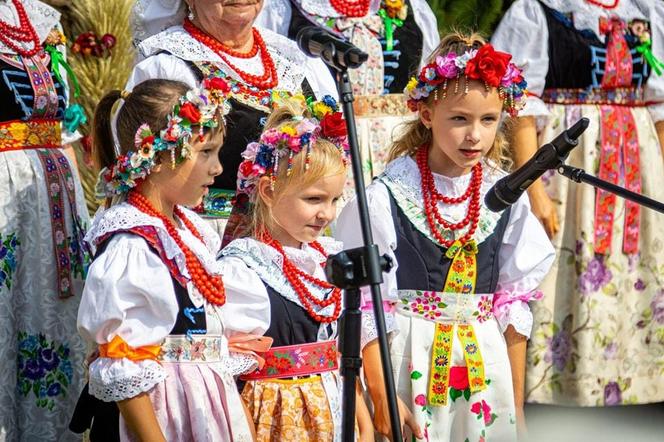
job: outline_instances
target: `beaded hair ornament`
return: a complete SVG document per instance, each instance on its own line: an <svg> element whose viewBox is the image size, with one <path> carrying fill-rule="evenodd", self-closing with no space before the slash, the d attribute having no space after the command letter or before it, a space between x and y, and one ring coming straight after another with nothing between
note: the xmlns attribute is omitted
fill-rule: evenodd
<svg viewBox="0 0 664 442"><path fill-rule="evenodd" d="M438 88L442 86L442 97L446 98L449 80L455 80L454 93L458 93L460 78L464 76L465 84L464 93L468 93L468 80L475 80L483 82L487 90L491 87L496 87L503 102L503 109L512 116L516 116L523 105L527 84L522 75L522 70L510 61L513 56L504 52L496 51L491 44L485 44L478 49L471 49L460 55L450 51L446 56L438 55L434 61L424 66L417 77L412 77L406 86L405 93L408 98L407 105L411 111L417 111L419 102L426 100L432 92L437 99Z"/></svg>
<svg viewBox="0 0 664 442"><path fill-rule="evenodd" d="M227 83L222 78L208 78L203 81L201 88L193 88L181 97L167 118L167 126L156 135L147 123L139 126L134 139L135 150L118 156L115 164L111 168L105 167L100 171L96 189L98 198L111 197L126 193L146 178L157 164L157 153L170 150L171 166L174 169L177 164L191 155L190 143L196 131L198 141L203 139L205 128L218 127L218 112L221 108L222 119L231 109L226 100L226 96L230 89ZM176 151L180 147L180 154L176 157Z"/></svg>
<svg viewBox="0 0 664 442"><path fill-rule="evenodd" d="M263 132L258 142L251 142L242 154L244 161L239 165L237 184L237 195L243 194L250 197L254 194L258 180L263 176L269 176L273 188L278 173L279 159L288 156L287 177L291 174L294 156L305 150L305 170L307 170L310 162L311 151L317 140L322 139L329 141L341 151L343 162L348 163L348 145L346 123L334 99L327 95L320 101L306 103L312 117L295 117L278 127L269 129Z"/></svg>

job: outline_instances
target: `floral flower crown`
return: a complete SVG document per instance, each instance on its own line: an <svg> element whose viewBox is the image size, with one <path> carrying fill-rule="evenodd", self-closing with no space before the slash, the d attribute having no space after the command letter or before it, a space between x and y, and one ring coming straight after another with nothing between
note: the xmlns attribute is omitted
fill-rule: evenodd
<svg viewBox="0 0 664 442"><path fill-rule="evenodd" d="M512 57L508 53L496 51L491 44L486 44L478 49L471 49L460 55L450 51L446 56L438 55L435 60L422 68L418 77L412 77L406 87L405 92L408 98L408 106L410 110L417 111L418 103L424 100L442 85L443 99L447 92L448 80L456 80L454 93L458 93L459 80L462 75L465 79L465 93L468 93L468 80L474 80L483 81L486 87L496 87L503 102L503 109L512 116L516 116L523 105L523 98L526 93L527 84L522 75L522 70L510 61Z"/></svg>
<svg viewBox="0 0 664 442"><path fill-rule="evenodd" d="M193 88L181 97L168 116L166 128L155 135L148 124L141 124L135 135L135 151L129 151L117 158L115 165L100 170L96 191L98 198L110 197L128 192L148 176L156 164L156 157L159 152L170 151L172 168L190 155L190 142L194 134L194 126L198 127L197 135L199 140L203 139L204 129L218 126L218 110L222 108L222 119L231 109L225 98L230 89L227 83L221 78L208 78L203 81L201 88ZM181 148L179 158L176 158L176 148Z"/></svg>
<svg viewBox="0 0 664 442"><path fill-rule="evenodd" d="M258 142L251 142L242 154L244 160L239 166L237 182L237 190L238 196L243 194L250 197L254 194L257 182L261 176L269 175L273 187L276 180L280 158L288 156L287 177L291 173L294 156L306 149L305 170L309 167L311 150L318 139L326 139L336 146L342 154L343 161L348 162L348 145L346 123L333 97L326 96L320 101L310 101L306 104L314 118L296 117L278 127L269 129L263 132ZM239 200L247 198L236 199L236 204L241 204Z"/></svg>

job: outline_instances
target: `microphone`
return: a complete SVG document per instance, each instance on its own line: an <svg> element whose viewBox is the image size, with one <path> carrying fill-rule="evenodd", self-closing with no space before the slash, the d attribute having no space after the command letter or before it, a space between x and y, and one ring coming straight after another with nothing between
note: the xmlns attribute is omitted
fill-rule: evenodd
<svg viewBox="0 0 664 442"><path fill-rule="evenodd" d="M578 137L585 131L589 124L589 118L581 118L570 128L562 132L552 141L540 147L533 157L517 170L497 181L487 193L484 200L485 204L489 210L496 212L504 210L508 206L514 204L528 187L547 170L558 168L566 159L572 149L578 145Z"/></svg>
<svg viewBox="0 0 664 442"><path fill-rule="evenodd" d="M296 41L300 49L306 54L312 57L320 57L325 63L334 68L341 71L350 68L356 68L363 64L368 59L368 55L355 46L345 41L340 39L318 27L313 26L309 26L300 30L296 37Z"/></svg>

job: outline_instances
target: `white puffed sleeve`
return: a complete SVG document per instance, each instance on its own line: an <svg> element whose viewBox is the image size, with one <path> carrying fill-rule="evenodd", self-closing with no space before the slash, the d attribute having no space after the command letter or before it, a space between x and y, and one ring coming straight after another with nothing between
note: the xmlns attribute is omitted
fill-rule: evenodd
<svg viewBox="0 0 664 442"><path fill-rule="evenodd" d="M415 21L422 33L423 37L422 59L420 61L420 68L422 68L426 62L427 58L431 55L438 46L440 42L440 38L438 30L437 20L429 4L424 0L411 0L411 5Z"/></svg>
<svg viewBox="0 0 664 442"><path fill-rule="evenodd" d="M305 77L309 83L317 99L319 100L326 95L329 95L338 101L338 93L335 80L326 64L320 58L306 57L305 66L304 65L305 73Z"/></svg>
<svg viewBox="0 0 664 442"><path fill-rule="evenodd" d="M160 53L146 58L139 63L135 65L126 84L125 89L131 91L135 85L149 79L164 79L184 82L184 83L193 88L198 85L198 80L191 68L186 62L179 58L167 53Z"/></svg>
<svg viewBox="0 0 664 442"><path fill-rule="evenodd" d="M518 115L523 116L547 116L549 112L542 100L538 98L543 93L549 64L548 43L548 27L545 14L541 6L537 1L525 0L517 0L511 6L501 20L490 41L497 50L506 51L512 55L512 61L518 66L524 69L524 76L528 84L528 91L537 96L528 96L525 107Z"/></svg>
<svg viewBox="0 0 664 442"><path fill-rule="evenodd" d="M90 266L79 308L77 323L80 334L87 340L100 345L109 343L118 337L132 349L159 345L170 332L176 320L178 308L171 277L168 269L142 238L128 234L118 234L111 239L105 251L94 260ZM104 401L120 401L150 390L153 386L164 379L166 375L157 360L147 359L134 362L128 358L99 357L89 365L89 393Z"/></svg>
<svg viewBox="0 0 664 442"><path fill-rule="evenodd" d="M504 332L511 324L520 335L529 337L532 327L533 320L528 301L541 298L541 292L537 292L537 288L550 269L555 257L555 251L541 224L531 212L528 199L525 194L512 206L508 225L505 232L499 255L500 266L497 292L494 297L494 314Z"/></svg>
<svg viewBox="0 0 664 442"><path fill-rule="evenodd" d="M655 2L650 2L650 14L649 19L651 28L652 53L659 61L664 61L664 2L657 1ZM660 75L651 70L651 74L647 82L645 89L645 97L647 101L657 103L648 107L652 118L655 123L664 120L664 73Z"/></svg>
<svg viewBox="0 0 664 442"><path fill-rule="evenodd" d="M248 335L262 336L270 326L270 303L267 291L264 284L256 272L251 269L240 259L236 257L221 257L219 260L220 270L223 277L226 293L226 302L221 310L223 315L225 334L229 340L230 358L226 366L233 375L238 375L251 372L258 366L257 359L248 352L235 351L236 341Z"/></svg>
<svg viewBox="0 0 664 442"><path fill-rule="evenodd" d="M398 300L398 291L396 273L398 266L394 252L397 245L396 231L394 227L388 190L383 183L375 181L366 189L370 220L374 242L378 246L380 255L386 254L391 258L394 264L393 269L388 273L383 275L384 282L380 285L383 302L383 309L385 313L386 329L388 333L396 331L396 322L394 316L394 305ZM335 238L342 242L347 250L363 246L362 233L359 224L359 212L357 199L353 198L343 209L335 226ZM364 286L361 290L362 296L362 331L361 342L363 347L368 343L377 338L377 333L370 288Z"/></svg>
<svg viewBox="0 0 664 442"><path fill-rule="evenodd" d="M261 11L253 25L269 29L284 36L288 36L292 12L292 7L289 0L265 0Z"/></svg>

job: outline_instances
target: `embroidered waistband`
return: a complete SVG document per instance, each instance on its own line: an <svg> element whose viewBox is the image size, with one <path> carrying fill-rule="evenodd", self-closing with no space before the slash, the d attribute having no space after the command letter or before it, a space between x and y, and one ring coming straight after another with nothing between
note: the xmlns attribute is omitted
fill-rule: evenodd
<svg viewBox="0 0 664 442"><path fill-rule="evenodd" d="M222 352L224 336L218 335L203 335L199 336L193 335L188 336L180 335L167 336L161 346L161 351L157 360L164 362L219 362L225 356Z"/></svg>
<svg viewBox="0 0 664 442"><path fill-rule="evenodd" d="M219 218L228 219L230 216L232 208L232 201L236 192L228 190L215 188L209 188L209 193L204 198L202 204L197 211L202 217L213 218Z"/></svg>
<svg viewBox="0 0 664 442"><path fill-rule="evenodd" d="M265 360L265 364L262 369L250 374L242 376L242 380L253 380L287 378L321 373L336 370L338 366L338 354L336 340L298 345L275 347L262 355Z"/></svg>
<svg viewBox="0 0 664 442"><path fill-rule="evenodd" d="M60 121L56 120L45 119L43 120L33 120L27 121L15 120L0 122L0 152L16 150L31 149L38 149L61 148L61 128Z"/></svg>
<svg viewBox="0 0 664 442"><path fill-rule="evenodd" d="M399 301L397 305L397 311L409 315L415 315L431 321L442 323L469 323L475 321L483 322L492 317L493 295L465 293L452 293L416 290L399 290Z"/></svg>
<svg viewBox="0 0 664 442"><path fill-rule="evenodd" d="M357 117L400 116L413 116L413 114L408 108L406 104L406 97L402 94L389 94L385 95L361 95L355 97L354 108Z"/></svg>
<svg viewBox="0 0 664 442"><path fill-rule="evenodd" d="M653 103L646 102L643 88L619 88L611 89L592 88L588 89L545 89L541 97L544 102L552 104L560 104L569 105L573 104L606 105L637 106L646 106Z"/></svg>

